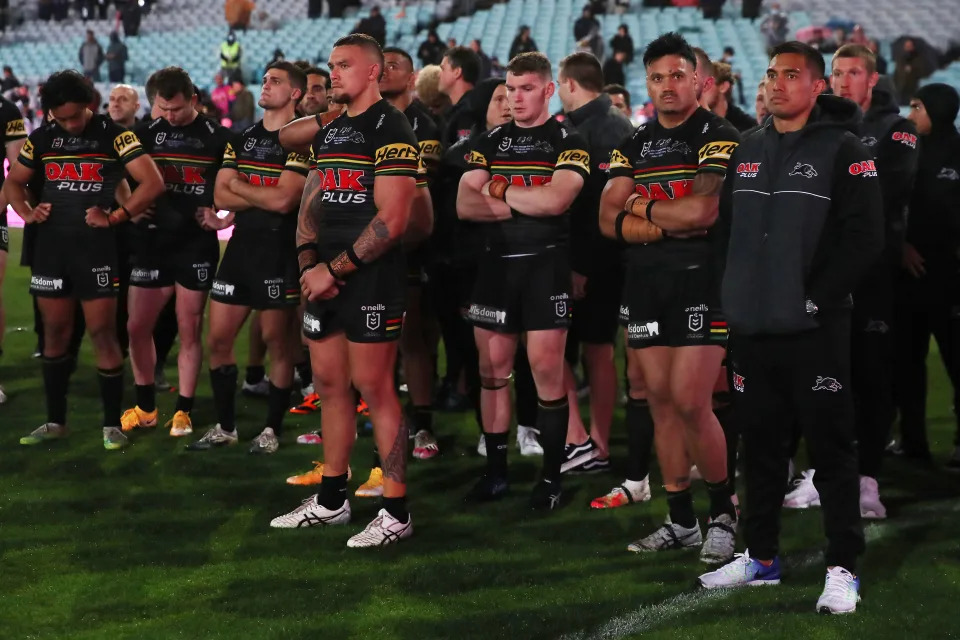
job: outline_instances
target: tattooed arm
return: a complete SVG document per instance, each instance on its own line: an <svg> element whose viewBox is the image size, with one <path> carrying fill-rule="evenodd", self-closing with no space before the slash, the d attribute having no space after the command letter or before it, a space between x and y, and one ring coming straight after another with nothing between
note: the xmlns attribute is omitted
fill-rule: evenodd
<svg viewBox="0 0 960 640"><path fill-rule="evenodd" d="M416 192L415 178L402 176L376 176L374 183L374 200L378 213L362 232L352 246L330 261L330 269L335 278L341 278L353 273L364 264L373 262L402 240L410 219L411 205Z"/></svg>
<svg viewBox="0 0 960 640"><path fill-rule="evenodd" d="M679 232L707 229L713 225L718 215L720 194L724 181L724 173L697 172L690 195L669 200L658 200L652 210L650 219L656 225L666 231ZM623 206L631 214L645 217L646 206L651 200L638 195L631 195Z"/></svg>
<svg viewBox="0 0 960 640"><path fill-rule="evenodd" d="M318 172L312 170L306 180L299 210L296 235L299 269L301 274L317 265L319 261L316 246L318 235L318 223L322 215L322 208L320 202L321 183Z"/></svg>

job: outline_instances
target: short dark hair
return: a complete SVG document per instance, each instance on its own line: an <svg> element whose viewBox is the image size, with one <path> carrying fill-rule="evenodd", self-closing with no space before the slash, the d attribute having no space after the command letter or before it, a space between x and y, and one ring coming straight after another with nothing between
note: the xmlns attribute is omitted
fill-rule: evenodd
<svg viewBox="0 0 960 640"><path fill-rule="evenodd" d="M676 32L669 32L662 35L650 42L644 52L642 60L645 68L653 62L667 55L677 55L687 60L696 68L697 64L697 57L692 47L683 36Z"/></svg>
<svg viewBox="0 0 960 640"><path fill-rule="evenodd" d="M47 112L69 103L89 105L94 98L95 94L92 86L83 75L74 70L64 70L51 74L40 88L40 96L42 109Z"/></svg>
<svg viewBox="0 0 960 640"><path fill-rule="evenodd" d="M628 89L626 89L623 85L612 83L614 84L608 84L603 87L603 92L610 95L619 94L624 95L625 101L628 108L631 106L631 95Z"/></svg>
<svg viewBox="0 0 960 640"><path fill-rule="evenodd" d="M788 41L775 46L771 51L771 59L779 55L786 54L794 54L804 56L808 69L819 79L823 79L825 74L825 63L822 55L818 50L807 44L797 41Z"/></svg>
<svg viewBox="0 0 960 640"><path fill-rule="evenodd" d="M406 59L410 66L411 70L415 69L414 62L410 54L405 50L399 47L393 46L388 46L383 49L383 54L385 55L389 53L392 54L399 55Z"/></svg>
<svg viewBox="0 0 960 640"><path fill-rule="evenodd" d="M443 56L449 60L451 67L461 70L463 80L467 83L473 85L478 82L481 68L480 58L473 50L465 46L456 46L448 49Z"/></svg>
<svg viewBox="0 0 960 640"><path fill-rule="evenodd" d="M858 58L864 61L867 72L871 74L876 72L876 56L866 45L852 44L846 44L837 49L832 60L843 58Z"/></svg>
<svg viewBox="0 0 960 640"><path fill-rule="evenodd" d="M723 53L725 54L729 53L731 55L735 55L735 51L734 47L730 46L725 46L723 49Z"/></svg>
<svg viewBox="0 0 960 640"><path fill-rule="evenodd" d="M716 78L716 71L708 54L701 48L697 47L693 47L693 50L696 57L696 70L702 77L706 77L703 74Z"/></svg>
<svg viewBox="0 0 960 640"><path fill-rule="evenodd" d="M540 52L526 52L517 55L508 62L507 71L516 75L521 75L527 73L536 73L547 79L552 79L552 66L547 56Z"/></svg>
<svg viewBox="0 0 960 640"><path fill-rule="evenodd" d="M326 89L329 89L331 85L330 75L329 72L319 67L314 66L310 66L304 70L305 76L314 75L318 75L322 76L325 80L324 84Z"/></svg>
<svg viewBox="0 0 960 640"><path fill-rule="evenodd" d="M12 67L8 65L4 65L3 67L3 71L6 72L11 72L12 74Z"/></svg>
<svg viewBox="0 0 960 640"><path fill-rule="evenodd" d="M265 71L274 70L280 70L287 73L289 81L293 87L301 91L301 97L306 92L307 76L297 65L292 62L282 60L271 63L266 67Z"/></svg>
<svg viewBox="0 0 960 640"><path fill-rule="evenodd" d="M380 68L380 75L382 75L384 65L383 52L381 47L377 40L368 35L359 33L354 33L340 38L334 43L333 48L347 46L357 46L366 49L377 56Z"/></svg>
<svg viewBox="0 0 960 640"><path fill-rule="evenodd" d="M604 80L602 68L596 56L588 52L576 52L561 59L559 73L565 77L575 81L586 90L599 93L603 90Z"/></svg>
<svg viewBox="0 0 960 640"><path fill-rule="evenodd" d="M154 99L158 95L166 100L172 99L178 95L182 95L188 102L195 93L195 87L189 75L184 69L174 66L169 66L155 72L150 78Z"/></svg>

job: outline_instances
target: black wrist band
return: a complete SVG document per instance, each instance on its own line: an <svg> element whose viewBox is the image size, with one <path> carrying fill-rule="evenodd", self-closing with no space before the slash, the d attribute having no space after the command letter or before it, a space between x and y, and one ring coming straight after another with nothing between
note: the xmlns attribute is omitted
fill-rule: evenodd
<svg viewBox="0 0 960 640"><path fill-rule="evenodd" d="M317 263L313 263L300 268L300 274L301 278L304 274L304 273L312 269L317 266Z"/></svg>
<svg viewBox="0 0 960 640"><path fill-rule="evenodd" d="M628 211L622 210L618 215L616 219L615 226L615 233L616 239L621 242L625 241L623 234L623 227L624 221L628 215L630 215Z"/></svg>
<svg viewBox="0 0 960 640"><path fill-rule="evenodd" d="M645 210L645 214L648 221L652 222L652 208L656 200L649 200L646 206Z"/></svg>
<svg viewBox="0 0 960 640"><path fill-rule="evenodd" d="M365 266L354 250L352 245L345 250L346 257L353 263L354 267L358 270L364 266Z"/></svg>

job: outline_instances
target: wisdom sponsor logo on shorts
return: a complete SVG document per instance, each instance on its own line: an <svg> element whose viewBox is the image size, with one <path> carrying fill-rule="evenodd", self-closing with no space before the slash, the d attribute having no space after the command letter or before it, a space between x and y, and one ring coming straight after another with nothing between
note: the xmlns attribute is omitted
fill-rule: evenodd
<svg viewBox="0 0 960 640"><path fill-rule="evenodd" d="M322 327L320 319L306 311L303 315L303 331L309 333L319 333Z"/></svg>
<svg viewBox="0 0 960 640"><path fill-rule="evenodd" d="M63 290L63 278L49 278L41 276L31 276L31 289L38 291L58 291Z"/></svg>
<svg viewBox="0 0 960 640"><path fill-rule="evenodd" d="M235 295L235 285L231 284L228 284L218 280L214 280L212 284L212 289L214 293L224 296L231 296Z"/></svg>
<svg viewBox="0 0 960 640"><path fill-rule="evenodd" d="M506 311L493 308L477 304L471 304L468 313L468 319L478 322L485 322L506 325Z"/></svg>
<svg viewBox="0 0 960 640"><path fill-rule="evenodd" d="M130 280L136 282L151 282L159 279L160 271L156 269L150 270L152 269L132 268L130 275Z"/></svg>
<svg viewBox="0 0 960 640"><path fill-rule="evenodd" d="M653 322L641 323L632 323L627 326L628 339L640 339L657 337L660 333L659 324L658 320Z"/></svg>

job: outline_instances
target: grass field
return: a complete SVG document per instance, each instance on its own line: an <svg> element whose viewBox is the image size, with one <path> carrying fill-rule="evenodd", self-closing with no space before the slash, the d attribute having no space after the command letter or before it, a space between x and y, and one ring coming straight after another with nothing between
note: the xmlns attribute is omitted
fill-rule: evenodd
<svg viewBox="0 0 960 640"><path fill-rule="evenodd" d="M410 460L410 507L416 523L415 536L403 544L378 550L347 550L345 539L364 526L379 508L375 501L352 500L355 521L344 529L271 530L269 519L296 506L310 491L283 484L287 474L308 468L320 449L292 444L296 434L319 425L319 417L290 419L284 445L276 455L251 459L244 446L204 453L189 452L162 432L136 434L130 448L108 453L101 446L99 397L88 343L70 391L70 440L32 448L18 446L17 439L45 420L39 365L31 356L35 342L32 325L27 269L10 265L5 286L8 320L0 377L12 398L0 411L0 638L381 638L385 639L548 638L960 638L956 606L960 585L960 477L940 469L924 470L890 459L881 482L891 519L867 526L868 550L861 567L863 602L856 616L827 618L812 612L823 581L819 510L784 514L785 582L778 588L702 593L691 586L702 569L695 553L639 557L625 552L626 543L660 524L667 509L660 489L652 503L610 511L591 511L586 504L623 479L621 474L566 481L571 504L547 516L527 511L526 499L538 466L511 450L512 497L499 504L465 509L460 499L483 465L474 452L476 429L467 413L437 417L442 455L429 462ZM935 455L942 461L949 449L953 421L941 366L933 360L930 427ZM238 400L240 436L249 441L258 431L265 407L260 401ZM360 438L355 451L353 488L365 479L372 439ZM207 379L203 374L194 415L204 426L214 416ZM614 460L620 464L625 450L619 411L614 427ZM172 394L160 397L161 418L169 417L176 397ZM18 260L20 232L12 232L11 262ZM707 501L701 492L697 507L704 512Z"/></svg>

